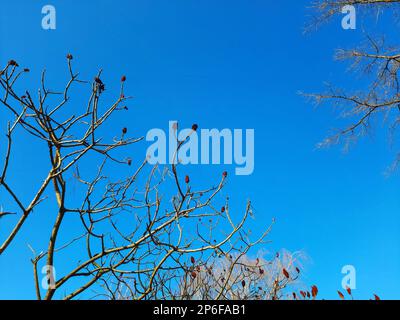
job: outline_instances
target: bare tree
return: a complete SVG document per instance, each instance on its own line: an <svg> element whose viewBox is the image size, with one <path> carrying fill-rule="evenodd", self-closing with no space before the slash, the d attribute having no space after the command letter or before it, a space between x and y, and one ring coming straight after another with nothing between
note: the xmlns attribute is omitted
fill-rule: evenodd
<svg viewBox="0 0 400 320"><path fill-rule="evenodd" d="M399 0L313 0L311 7L315 13L310 23L306 27L306 31L308 31L319 27L320 25L325 23L335 16L342 13L342 9L347 6L354 6L358 13L375 14L378 18L382 10L389 9L398 11L400 2Z"/></svg>
<svg viewBox="0 0 400 320"><path fill-rule="evenodd" d="M180 280L177 287L173 291L172 297L188 300L267 300L296 299L301 297L301 294L294 293L305 286L299 280L302 265L304 258L302 253L292 253L285 251L277 253L271 258L263 254L259 253L258 257L253 259L249 257L248 252L249 246L244 251L233 254L227 254L198 261L192 256L189 265L189 272L184 275ZM118 289L120 299L132 299L130 286L128 282Z"/></svg>
<svg viewBox="0 0 400 320"><path fill-rule="evenodd" d="M244 287L260 278L264 266L247 263L244 258L252 249L265 243L270 227L252 241L244 227L253 209L249 201L239 221L237 212L231 212L228 199L222 199L220 194L228 179L228 173L224 171L210 188L195 190L189 176L182 175L179 163L165 168L150 165L145 157L140 161L121 157L121 149L140 142L142 138L128 138L128 128L122 128L119 137L109 138L110 128L104 128L115 112L126 112L128 96L124 93L125 75L121 79L120 90L111 104L104 106L103 97L106 87L100 70L92 82L83 81L72 67L73 56L67 54L69 80L61 92L51 91L46 84L46 73L42 72L41 85L36 98L29 90L20 89L19 81L30 69L21 69L16 60L10 60L0 73L2 117L7 122L6 135L8 146L4 156L0 180L3 205L0 222L8 218L13 225L9 230L3 224L1 233L0 256L7 250L13 250L13 243L29 224L30 219L40 219L42 202L55 203L57 210L47 213L55 219L50 230L40 230L49 234L48 248L34 248L31 244L34 285L38 299L94 297L117 299L123 296L132 299L190 299L196 297L219 299L234 298L226 293L226 287L233 288L239 280ZM14 143L16 136L34 138L39 147L37 157L48 160L43 165L47 172L27 204L16 190L24 184L37 185L32 176L25 176L24 181L12 179L13 153L26 147ZM200 289L194 284L211 268L215 267L223 257L231 257L224 260L224 268L229 269L226 280L212 279L220 284L212 294L205 291L205 285ZM82 94L88 89L88 101L71 104L71 87L80 87ZM278 297L279 291L291 281L291 277L279 278L274 285L275 291L266 297ZM64 226L67 218L80 226L77 234ZM249 268L248 274L235 280L233 275L241 268ZM39 271L44 268L48 273L46 277L47 285L43 289ZM247 290L245 294L238 292L235 297L254 298L256 293ZM189 138L190 134L184 141L177 141L176 154ZM78 192L72 193L71 177L74 177ZM125 175L126 169L135 167L133 174ZM9 213L6 207L17 208L18 212ZM66 254L70 263L65 265ZM193 132L197 130L197 125L193 125Z"/></svg>
<svg viewBox="0 0 400 320"><path fill-rule="evenodd" d="M369 133L377 122L382 120L385 124L391 139L394 139L400 120L399 114L400 106L400 91L398 75L400 64L400 51L397 45L392 46L386 45L383 37L379 39L367 33L365 43L350 49L338 49L336 55L337 60L351 61L351 70L361 74L363 82L368 83L355 93L347 90L329 85L327 92L322 94L307 94L318 104L326 102L332 104L340 110L343 117L349 121L348 125L333 134L319 145L323 146L344 141L346 147L359 137ZM314 3L314 8L318 14L313 26L317 26L321 23L326 21L333 16L340 13L343 6L352 5L357 9L356 13L376 14L378 18L381 10L388 10L394 13L398 12L400 1L394 0L322 0ZM395 20L395 13L391 16ZM396 164L400 157L399 155Z"/></svg>

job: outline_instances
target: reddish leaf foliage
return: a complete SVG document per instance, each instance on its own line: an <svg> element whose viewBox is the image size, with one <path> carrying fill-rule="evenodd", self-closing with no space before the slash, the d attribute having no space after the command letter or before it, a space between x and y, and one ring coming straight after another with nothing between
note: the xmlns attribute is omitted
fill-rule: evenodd
<svg viewBox="0 0 400 320"><path fill-rule="evenodd" d="M314 298L316 298L318 294L318 290L317 286L313 285L315 286L312 286L312 291L311 291L313 299Z"/></svg>

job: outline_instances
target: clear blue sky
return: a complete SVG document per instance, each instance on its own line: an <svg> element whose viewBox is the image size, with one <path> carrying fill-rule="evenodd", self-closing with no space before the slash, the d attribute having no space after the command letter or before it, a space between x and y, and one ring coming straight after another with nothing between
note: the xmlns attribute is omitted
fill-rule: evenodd
<svg viewBox="0 0 400 320"><path fill-rule="evenodd" d="M29 1L3 1L0 13L0 66L12 58L31 69L28 85L32 90L38 86L40 71L46 67L51 85L61 85L66 78L65 55L70 51L74 56L74 66L87 79L91 79L99 68L103 68L109 91L118 90L118 80L123 73L128 77L126 92L137 97L130 104L129 115L113 120L120 126L127 126L134 135L142 135L152 128L167 128L169 120L179 120L185 127L197 122L201 128L255 128L255 173L248 177L231 177L227 191L237 206L250 198L256 209L257 225L264 228L275 216L277 223L269 239L273 241L271 249L303 250L309 257L304 277L306 283L319 285L321 298L336 298L336 290L340 289L342 276L341 269L344 265L354 265L357 270L357 298L369 298L374 292L387 299L398 298L400 259L400 220L399 173L386 177L383 173L394 158L394 151L389 148L386 137L378 132L371 138L362 140L345 155L339 147L316 151L315 145L325 137L330 129L343 124L330 108L315 109L296 93L299 89L307 92L322 91L324 80L356 89L356 81L346 72L346 65L333 61L334 50L339 47L349 47L361 39L363 31L343 31L337 19L314 34L302 35L302 29L307 19L309 1L221 0L163 0ZM26 243L36 241L38 247L48 239L46 220L42 216L29 231L26 227L6 255L0 257L0 298L34 297L30 256ZM41 28L41 7L50 3L57 8L57 30L47 32ZM193 169L192 180L210 176L222 169L205 166ZM14 168L13 175L21 180L23 170L33 169L40 159L28 162L24 159ZM20 192L28 195L27 186L21 186ZM24 154L35 152L28 146ZM4 120L0 129L4 132Z"/></svg>

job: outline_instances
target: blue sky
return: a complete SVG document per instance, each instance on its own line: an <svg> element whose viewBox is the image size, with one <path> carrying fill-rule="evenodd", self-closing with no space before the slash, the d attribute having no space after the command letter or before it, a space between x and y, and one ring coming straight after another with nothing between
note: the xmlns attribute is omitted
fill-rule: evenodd
<svg viewBox="0 0 400 320"><path fill-rule="evenodd" d="M51 86L61 86L66 79L65 54L70 51L74 56L74 65L84 78L90 79L103 67L108 92L117 92L121 74L128 76L126 92L136 98L129 103L129 114L112 120L118 127L127 126L133 135L142 135L152 128L168 129L168 121L177 120L186 128L197 122L201 128L255 128L255 172L249 177L231 177L227 192L237 207L243 206L249 197L255 206L259 231L275 217L277 222L269 239L273 242L267 250L287 249L292 251L303 250L308 256L304 278L305 283L317 284L322 298L337 298L336 291L341 287L341 268L345 265L355 265L357 272L356 298L370 298L374 292L387 299L398 298L400 258L399 175L385 176L384 172L394 159L395 151L390 149L387 139L379 130L370 138L362 140L347 153L343 153L339 146L317 151L315 145L326 137L330 129L344 124L330 107L316 109L296 93L322 91L324 80L352 89L362 88L362 83L346 71L346 64L333 61L334 49L341 47L350 47L362 39L362 27L355 31L343 31L338 19L314 33L304 35L302 31L308 15L309 1L292 1L288 4L280 1L206 0L78 1L3 1L0 16L0 66L12 58L31 69L27 84L32 90L38 87L41 69L46 68ZM34 228L24 230L8 253L0 258L0 298L34 298L34 291L27 242L34 241L39 247L47 224L43 221L33 222ZM23 172L34 168L42 159L25 160L19 157L13 173L22 194L29 196L29 186L22 184ZM41 7L50 3L57 8L57 30L46 31L41 28ZM233 172L234 168L200 166L190 171L193 182L227 169ZM25 154L36 152L33 146L26 146ZM375 31L385 30L386 24L376 26Z"/></svg>

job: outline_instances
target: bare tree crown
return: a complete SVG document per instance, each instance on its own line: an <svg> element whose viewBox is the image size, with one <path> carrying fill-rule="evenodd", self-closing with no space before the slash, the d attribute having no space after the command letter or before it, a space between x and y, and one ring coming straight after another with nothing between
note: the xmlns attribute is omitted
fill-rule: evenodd
<svg viewBox="0 0 400 320"><path fill-rule="evenodd" d="M67 54L69 79L62 92L55 92L47 89L45 72L43 72L37 99L27 90L19 92L18 80L31 70L22 68L12 59L1 71L1 114L9 119L6 134L8 145L0 178L0 188L8 198L19 210L14 213L2 212L0 218L15 219L14 225L4 237L4 229L1 235L0 255L13 248L12 244L29 224L30 219L39 218L42 201L55 201L57 210L49 213L54 220L51 230L46 230L50 237L46 249L31 247L34 283L37 299L52 299L64 287L71 291L61 296L70 299L95 292L101 297L139 299L192 299L197 297L218 299L266 297L278 298L289 284L297 278L277 272L268 274L274 279L260 289L258 283L267 277L268 261L249 261L248 254L263 243L270 230L270 226L253 242L245 229L246 222L252 214L252 204L248 203L241 218L230 208L228 199L221 199L220 194L229 177L225 171L216 180L214 186L196 191L189 176L179 172L184 170L177 163L166 168L150 167L144 158L131 174L117 181L107 174L110 165L132 170L136 164L131 158L120 159L116 150L138 143L142 138L129 138L129 128L121 128L120 136L112 138L100 136L101 130L114 113L127 111L126 103L129 98L124 91L126 76L120 78L120 90L111 105L105 107L101 98L107 86L100 70L91 82L83 81L72 67L73 55ZM22 181L11 181L8 174L12 164L12 154L15 149L25 147L12 144L16 134L27 134L46 146L47 153L39 156L48 158L47 174L27 205L13 188ZM71 89L74 85L89 89L87 102L79 108L69 108ZM69 271L54 278L50 268L57 268L58 261L65 252L73 253ZM80 225L81 233L73 236L63 226L67 217ZM43 265L49 267L48 288L42 289L39 271ZM79 196L71 194L68 182L72 176L79 185ZM177 142L177 152L189 138ZM285 270L297 274L292 263ZM24 183L31 183L29 176ZM193 132L199 127L193 124ZM83 163L89 161L90 167Z"/></svg>

